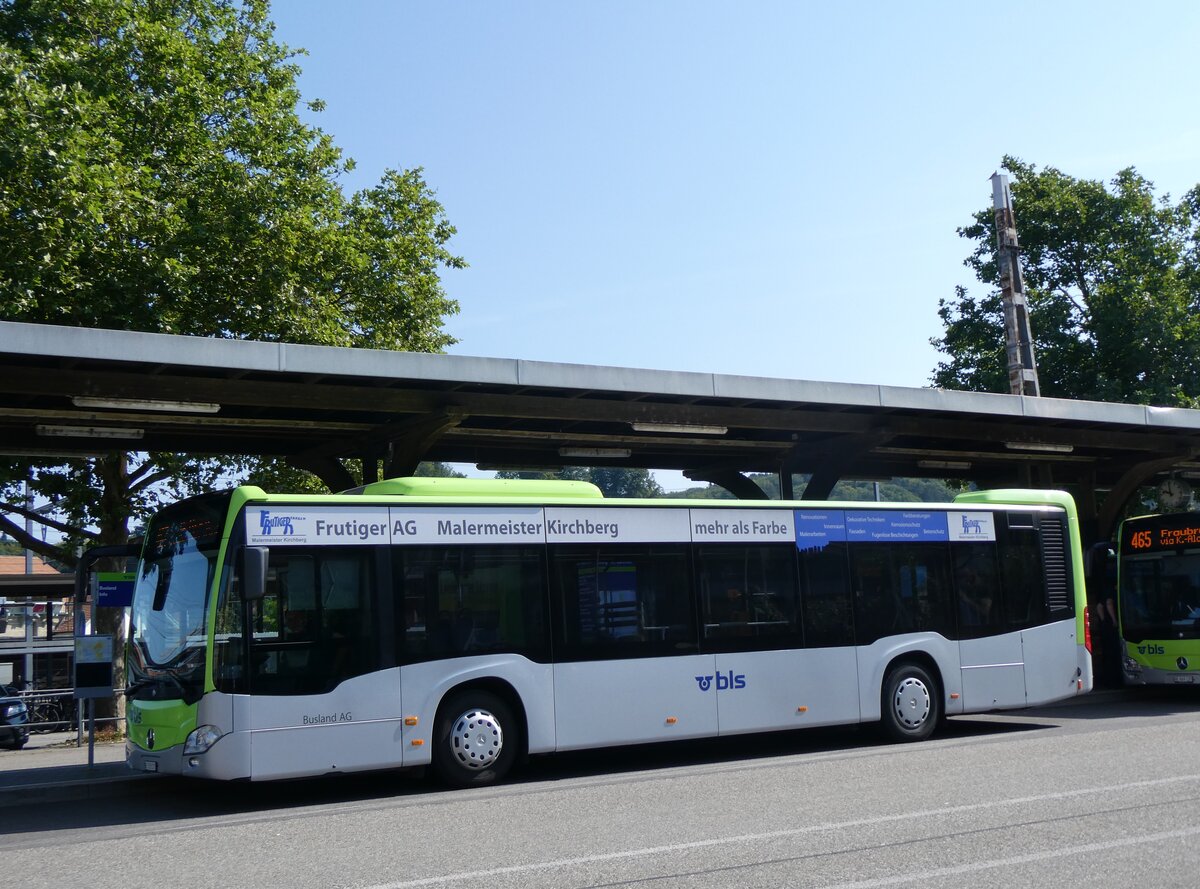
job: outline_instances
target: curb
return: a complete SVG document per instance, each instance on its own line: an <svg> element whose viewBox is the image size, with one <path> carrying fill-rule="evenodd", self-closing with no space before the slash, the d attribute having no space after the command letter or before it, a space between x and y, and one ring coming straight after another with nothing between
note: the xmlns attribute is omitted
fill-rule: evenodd
<svg viewBox="0 0 1200 889"><path fill-rule="evenodd" d="M145 780L142 776L133 775L128 778L86 779L75 781L20 785L0 789L0 809L22 806L40 805L59 802L110 799L158 791L150 789L153 783L142 787Z"/></svg>

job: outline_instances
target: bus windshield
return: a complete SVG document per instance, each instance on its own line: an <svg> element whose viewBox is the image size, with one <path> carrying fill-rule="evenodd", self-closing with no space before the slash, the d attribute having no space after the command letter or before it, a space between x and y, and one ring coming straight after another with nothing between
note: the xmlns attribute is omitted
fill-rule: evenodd
<svg viewBox="0 0 1200 889"><path fill-rule="evenodd" d="M142 558L139 563L131 613L128 696L137 699L181 699L190 704L201 698L204 686L207 630L206 623L208 596L213 584L228 494L194 499L163 511L149 526Z"/></svg>
<svg viewBox="0 0 1200 889"><path fill-rule="evenodd" d="M1200 639L1200 549L1180 551L1166 551L1134 556L1125 556L1121 574L1121 609L1124 637L1131 642L1140 642L1147 639Z"/></svg>

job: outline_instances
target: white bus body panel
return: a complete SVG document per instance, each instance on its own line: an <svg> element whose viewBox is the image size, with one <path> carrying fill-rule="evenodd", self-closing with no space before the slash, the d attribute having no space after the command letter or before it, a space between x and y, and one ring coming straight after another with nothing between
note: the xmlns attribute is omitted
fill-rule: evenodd
<svg viewBox="0 0 1200 889"><path fill-rule="evenodd" d="M1016 631L999 636L959 641L962 676L963 700L963 712L981 712L994 709L1026 706L1026 681L1021 632Z"/></svg>
<svg viewBox="0 0 1200 889"><path fill-rule="evenodd" d="M325 773L397 767L403 764L403 748L399 669L391 669L348 679L329 693L317 695L260 696L234 696L234 730L249 733L252 780L264 780Z"/></svg>
<svg viewBox="0 0 1200 889"><path fill-rule="evenodd" d="M701 688L703 678L715 676L715 657L709 654L554 664L554 695L558 750L564 750L710 736L717 735L717 702L714 679L707 691Z"/></svg>
<svg viewBox="0 0 1200 889"><path fill-rule="evenodd" d="M1025 663L1026 703L1030 706L1052 702L1076 695L1091 688L1091 669L1083 671L1078 653L1084 647L1077 644L1076 622L1073 616L1065 620L1021 631ZM1083 688L1079 689L1079 680L1087 678Z"/></svg>
<svg viewBox="0 0 1200 889"><path fill-rule="evenodd" d="M856 722L860 719L857 660L854 647L716 654L716 674L725 681L714 683L712 694L716 695L719 729L721 735L758 731L788 729Z"/></svg>
<svg viewBox="0 0 1200 889"><path fill-rule="evenodd" d="M962 690L958 643L935 633L916 633L903 636L883 637L870 645L857 647L859 691L861 718L865 723L881 719L881 697L884 674L889 664L897 658L918 652L930 655L937 665L940 676L932 677L943 685L942 711L949 715L961 714L961 696Z"/></svg>
<svg viewBox="0 0 1200 889"><path fill-rule="evenodd" d="M236 724L235 713L239 703L247 700L247 696L236 696L212 691L203 697L197 706L197 726L213 725L223 734L219 741L202 756L196 757L197 767L190 766L191 757L183 757L182 774L222 780L243 779L251 776L251 764L249 734L235 732Z"/></svg>
<svg viewBox="0 0 1200 889"><path fill-rule="evenodd" d="M528 735L528 752L533 753L552 752L555 748L555 729L553 684L554 678L551 665L537 663L517 654L497 654L431 661L400 667L406 717L417 717L417 726L403 726L404 766L426 765L432 761L432 747L435 742L437 708L448 692L457 686L479 680L500 680L512 687L525 711Z"/></svg>

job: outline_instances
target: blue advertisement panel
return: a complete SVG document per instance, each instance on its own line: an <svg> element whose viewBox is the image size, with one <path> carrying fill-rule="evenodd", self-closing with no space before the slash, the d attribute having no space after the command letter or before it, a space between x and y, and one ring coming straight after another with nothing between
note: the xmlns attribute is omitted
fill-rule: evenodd
<svg viewBox="0 0 1200 889"><path fill-rule="evenodd" d="M821 548L833 542L843 542L847 540L845 513L841 510L817 510L806 509L794 511L796 545L801 550Z"/></svg>
<svg viewBox="0 0 1200 889"><path fill-rule="evenodd" d="M917 542L949 540L946 514L942 512L910 511L865 511L846 511L845 516L847 539L851 541L912 541Z"/></svg>

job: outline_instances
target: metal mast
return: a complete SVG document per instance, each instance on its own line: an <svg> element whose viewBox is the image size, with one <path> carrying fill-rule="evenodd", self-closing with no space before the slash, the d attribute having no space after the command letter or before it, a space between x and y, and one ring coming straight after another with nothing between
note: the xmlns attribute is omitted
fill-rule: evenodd
<svg viewBox="0 0 1200 889"><path fill-rule="evenodd" d="M1026 296L1021 268L1016 228L1008 177L995 172L991 177L997 241L997 263L1000 275L1005 323L1007 362L1010 390L1012 394L1039 396L1040 391Z"/></svg>

